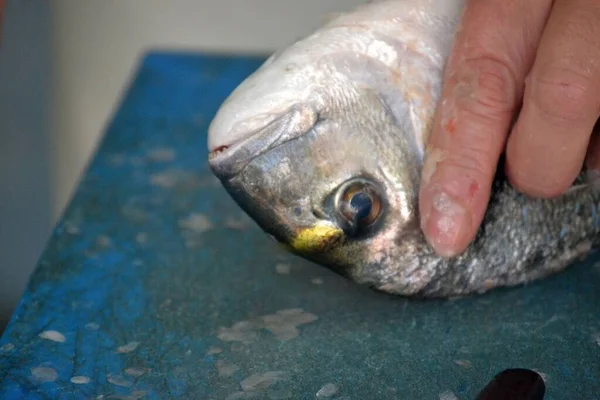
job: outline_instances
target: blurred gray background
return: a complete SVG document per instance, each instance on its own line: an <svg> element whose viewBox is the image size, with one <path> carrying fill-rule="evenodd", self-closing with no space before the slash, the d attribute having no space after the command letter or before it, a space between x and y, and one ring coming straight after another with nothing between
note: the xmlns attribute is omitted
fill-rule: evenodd
<svg viewBox="0 0 600 400"><path fill-rule="evenodd" d="M149 49L157 48L225 52L270 52L291 42L321 24L327 14L351 8L365 0L126 0L8 0L5 11L0 48L0 332L16 305L54 225L69 200L71 193L97 142L120 99L140 56Z"/></svg>

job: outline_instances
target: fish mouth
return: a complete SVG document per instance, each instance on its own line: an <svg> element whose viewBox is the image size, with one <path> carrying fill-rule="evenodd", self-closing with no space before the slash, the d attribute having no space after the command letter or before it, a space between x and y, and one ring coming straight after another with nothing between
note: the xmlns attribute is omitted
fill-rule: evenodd
<svg viewBox="0 0 600 400"><path fill-rule="evenodd" d="M252 134L245 138L227 145L221 145L210 151L208 160L210 168L217 177L221 180L229 180L241 172L249 163L269 150L277 146L279 137L281 137L267 127Z"/></svg>
<svg viewBox="0 0 600 400"><path fill-rule="evenodd" d="M261 156L272 149L306 134L314 128L319 115L311 107L303 106L294 106L290 110L274 120L264 127L255 131L232 143L218 145L211 149L208 158L209 165L216 177L223 181L228 181L237 175L250 163L256 158Z"/></svg>

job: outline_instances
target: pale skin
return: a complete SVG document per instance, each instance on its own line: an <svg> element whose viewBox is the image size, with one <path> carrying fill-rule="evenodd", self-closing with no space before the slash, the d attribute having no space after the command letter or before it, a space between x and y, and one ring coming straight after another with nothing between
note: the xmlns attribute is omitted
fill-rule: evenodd
<svg viewBox="0 0 600 400"><path fill-rule="evenodd" d="M510 183L524 194L538 198L551 198L562 194L569 188L584 165L593 169L600 169L600 141L593 129L600 115L600 0L467 0L465 13L445 72L443 93L429 141L425 169L430 177L423 182L420 195L421 226L429 242L438 254L445 257L452 257L462 252L474 238L485 213L490 194L491 185L501 153L506 155L505 169Z"/></svg>

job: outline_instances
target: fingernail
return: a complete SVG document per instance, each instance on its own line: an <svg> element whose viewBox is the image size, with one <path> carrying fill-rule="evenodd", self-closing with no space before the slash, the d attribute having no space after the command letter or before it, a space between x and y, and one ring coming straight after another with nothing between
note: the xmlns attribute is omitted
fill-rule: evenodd
<svg viewBox="0 0 600 400"><path fill-rule="evenodd" d="M422 221L422 228L426 235L428 241L435 251L441 256L447 258L455 256L460 250L460 246L468 230L470 220L470 216L467 210L457 201L443 191L438 189L431 197L432 200L429 212L424 213L424 217Z"/></svg>

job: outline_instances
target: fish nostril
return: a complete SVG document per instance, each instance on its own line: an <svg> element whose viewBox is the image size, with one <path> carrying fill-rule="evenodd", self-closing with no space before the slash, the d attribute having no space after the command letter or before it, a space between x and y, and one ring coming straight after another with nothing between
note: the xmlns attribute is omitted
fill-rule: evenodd
<svg viewBox="0 0 600 400"><path fill-rule="evenodd" d="M302 213L302 209L299 207L295 207L293 211L295 216L300 217Z"/></svg>

